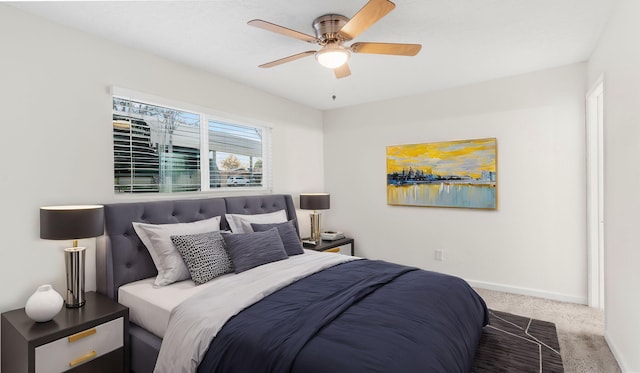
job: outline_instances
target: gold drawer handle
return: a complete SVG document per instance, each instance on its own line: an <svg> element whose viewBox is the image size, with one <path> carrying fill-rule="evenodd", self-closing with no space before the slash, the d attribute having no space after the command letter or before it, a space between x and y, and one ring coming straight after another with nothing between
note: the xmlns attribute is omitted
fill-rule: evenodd
<svg viewBox="0 0 640 373"><path fill-rule="evenodd" d="M83 356L69 362L69 367L73 367L84 362L93 358L97 355L96 351L91 351L91 352Z"/></svg>
<svg viewBox="0 0 640 373"><path fill-rule="evenodd" d="M87 337L96 333L96 329L92 328L75 334L68 337L68 342L71 343L75 342L83 338Z"/></svg>

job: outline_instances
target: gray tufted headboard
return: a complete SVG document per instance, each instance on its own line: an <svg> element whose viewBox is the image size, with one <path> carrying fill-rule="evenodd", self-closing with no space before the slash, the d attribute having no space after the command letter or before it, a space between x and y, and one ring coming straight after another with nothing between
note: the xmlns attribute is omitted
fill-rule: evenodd
<svg viewBox="0 0 640 373"><path fill-rule="evenodd" d="M288 219L293 221L298 231L295 208L291 195L258 195L250 196L207 198L108 204L104 207L105 219L105 235L98 239L96 258L97 291L117 301L117 289L124 284L157 275L157 271L149 253L133 229L132 222L142 222L154 224L162 224L191 222L221 215L221 229L229 229L227 221L224 217L224 213L245 214L256 214L272 212L283 209L287 212Z"/></svg>

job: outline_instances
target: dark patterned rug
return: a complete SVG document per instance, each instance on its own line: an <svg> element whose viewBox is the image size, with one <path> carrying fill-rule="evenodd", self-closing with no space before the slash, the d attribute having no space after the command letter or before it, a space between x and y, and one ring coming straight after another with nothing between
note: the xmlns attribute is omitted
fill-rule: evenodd
<svg viewBox="0 0 640 373"><path fill-rule="evenodd" d="M555 324L548 322L529 318L498 311L490 310L489 324L484 329L476 354L472 372L476 373L493 372L512 372L523 373L527 372L554 373L564 371Z"/></svg>

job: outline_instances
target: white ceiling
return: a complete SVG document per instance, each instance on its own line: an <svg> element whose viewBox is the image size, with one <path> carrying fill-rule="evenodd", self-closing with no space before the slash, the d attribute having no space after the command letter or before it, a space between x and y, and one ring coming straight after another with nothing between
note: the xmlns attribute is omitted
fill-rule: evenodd
<svg viewBox="0 0 640 373"><path fill-rule="evenodd" d="M452 87L584 61L588 59L615 4L616 0L395 0L397 8L352 41L420 43L424 46L416 57L353 54L350 61L352 76L337 80L331 70L321 67L312 56L268 69L257 68L260 64L318 47L307 43L246 25L247 21L257 18L313 35L311 23L319 15L335 13L351 17L365 4L367 0L213 0L209 1L130 1L14 2L6 4L71 27L202 69L227 78L318 109L328 109L393 98Z"/></svg>

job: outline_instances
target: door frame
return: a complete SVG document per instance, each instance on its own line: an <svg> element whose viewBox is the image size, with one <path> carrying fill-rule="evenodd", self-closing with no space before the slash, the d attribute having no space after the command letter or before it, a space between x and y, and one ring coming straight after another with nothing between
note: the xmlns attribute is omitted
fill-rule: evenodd
<svg viewBox="0 0 640 373"><path fill-rule="evenodd" d="M604 107L604 78L600 76L586 94L586 145L587 177L587 239L588 261L588 303L590 307L603 309L605 292L604 281L604 185L604 117L603 113Z"/></svg>

